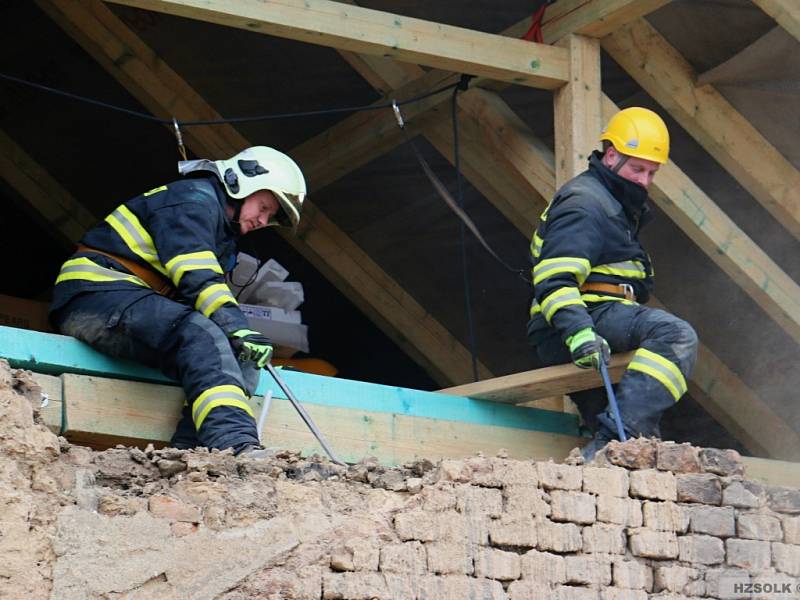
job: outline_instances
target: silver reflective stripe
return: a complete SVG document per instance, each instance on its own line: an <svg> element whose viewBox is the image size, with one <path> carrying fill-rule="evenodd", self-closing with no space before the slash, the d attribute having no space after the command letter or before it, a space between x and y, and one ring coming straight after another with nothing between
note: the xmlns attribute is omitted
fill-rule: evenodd
<svg viewBox="0 0 800 600"><path fill-rule="evenodd" d="M663 365L647 357L637 354L632 360L632 362L637 362L650 367L656 370L660 373L673 384L674 388L682 393L686 392L685 382L675 377L674 373L673 373Z"/></svg>
<svg viewBox="0 0 800 600"><path fill-rule="evenodd" d="M235 301L235 300L227 290L221 290L208 296L198 308L199 312L206 314L208 308L218 299L224 297L228 297Z"/></svg>
<svg viewBox="0 0 800 600"><path fill-rule="evenodd" d="M206 406L215 401L226 399L245 403L246 399L243 394L234 394L228 391L221 391L209 395L201 402L192 408L193 420L196 420L196 415L202 415Z"/></svg>
<svg viewBox="0 0 800 600"><path fill-rule="evenodd" d="M75 273L93 273L111 279L129 281L133 279L146 286L146 283L134 275L123 273L102 267L89 265L75 265L64 267L60 270L60 274Z"/></svg>
<svg viewBox="0 0 800 600"><path fill-rule="evenodd" d="M154 247L151 244L144 240L134 226L124 214L117 208L112 214L123 226L127 232L134 240L141 251L145 254L151 256L154 260L158 261L158 257Z"/></svg>
<svg viewBox="0 0 800 600"><path fill-rule="evenodd" d="M194 258L192 259L185 259L170 265L169 272L170 279L173 279L179 270L186 270L190 267L202 268L206 268L210 270L220 270L219 264L216 259L209 258L205 259Z"/></svg>

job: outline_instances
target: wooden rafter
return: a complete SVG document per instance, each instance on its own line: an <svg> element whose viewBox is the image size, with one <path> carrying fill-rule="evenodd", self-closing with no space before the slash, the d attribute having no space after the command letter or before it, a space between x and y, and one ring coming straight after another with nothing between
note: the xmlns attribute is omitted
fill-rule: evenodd
<svg viewBox="0 0 800 600"><path fill-rule="evenodd" d="M777 150L711 85L696 86L697 75L689 63L645 20L641 19L624 27L602 40L602 46L634 79L637 83L669 112L671 116L767 210L796 237L800 237L800 172Z"/></svg>
<svg viewBox="0 0 800 600"><path fill-rule="evenodd" d="M304 207L304 218L308 223L298 239L287 235L286 240L331 280L352 301L404 350L424 367L434 379L445 384L472 380L470 354L461 344L320 211L307 201ZM219 118L218 114L184 81L98 0L39 0L39 5L144 105L157 115L178 115L183 119ZM249 145L248 141L230 125L194 129L186 141L196 154L202 156L228 156ZM492 376L487 368L479 363L480 377ZM309 185L317 187L312 178Z"/></svg>
<svg viewBox="0 0 800 600"><path fill-rule="evenodd" d="M250 3L219 0L112 0L116 3L305 42L365 54L383 56L436 68L482 76L491 79L546 89L554 89L566 82L568 74L567 53L563 49L394 14L326 0L282 0L278 2Z"/></svg>
<svg viewBox="0 0 800 600"><path fill-rule="evenodd" d="M756 5L773 18L776 22L797 39L800 40L800 4L795 0L753 0Z"/></svg>
<svg viewBox="0 0 800 600"><path fill-rule="evenodd" d="M42 167L4 132L0 129L0 175L43 219L59 236L63 245L68 248L72 247L88 228L96 224L96 218L87 210Z"/></svg>

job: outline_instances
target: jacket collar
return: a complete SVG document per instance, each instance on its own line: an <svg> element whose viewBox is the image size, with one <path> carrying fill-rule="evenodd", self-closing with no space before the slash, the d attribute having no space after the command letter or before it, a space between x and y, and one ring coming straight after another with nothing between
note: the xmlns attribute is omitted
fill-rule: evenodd
<svg viewBox="0 0 800 600"><path fill-rule="evenodd" d="M602 152L594 151L590 157L588 172L602 184L621 205L627 217L637 225L637 229L652 219L652 212L647 203L648 196L645 188L620 176L612 171L602 163Z"/></svg>
<svg viewBox="0 0 800 600"><path fill-rule="evenodd" d="M215 177L208 177L207 179L214 188L221 208L224 219L226 232L227 232L237 240L241 237L238 225L232 222L227 213L227 207L230 203L236 209L234 202L230 199L220 181Z"/></svg>

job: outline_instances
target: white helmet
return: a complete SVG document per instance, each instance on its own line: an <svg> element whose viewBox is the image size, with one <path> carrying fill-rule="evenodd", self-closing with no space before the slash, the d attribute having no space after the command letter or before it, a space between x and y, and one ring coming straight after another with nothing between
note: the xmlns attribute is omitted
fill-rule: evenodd
<svg viewBox="0 0 800 600"><path fill-rule="evenodd" d="M225 187L228 195L236 199L242 199L259 190L268 190L274 193L279 202L281 210L276 216L279 225L295 230L299 222L301 209L306 193L306 184L300 168L289 156L272 148L263 146L254 146L241 151L230 159L217 161L201 160L179 161L178 168L179 172L184 175L192 171L201 170L211 171L218 177Z"/></svg>

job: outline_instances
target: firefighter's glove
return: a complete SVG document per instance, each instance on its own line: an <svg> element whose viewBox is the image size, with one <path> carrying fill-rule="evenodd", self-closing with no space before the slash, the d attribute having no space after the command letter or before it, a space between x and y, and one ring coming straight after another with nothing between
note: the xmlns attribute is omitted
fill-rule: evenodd
<svg viewBox="0 0 800 600"><path fill-rule="evenodd" d="M273 348L269 339L259 332L247 329L240 329L230 334L230 338L231 344L238 359L241 362L254 361L259 368L263 368L269 362L273 352Z"/></svg>
<svg viewBox="0 0 800 600"><path fill-rule="evenodd" d="M610 348L605 339L595 333L595 332L590 326L575 333L566 340L571 356L573 363L580 368L600 370L601 361L607 364L610 358Z"/></svg>

